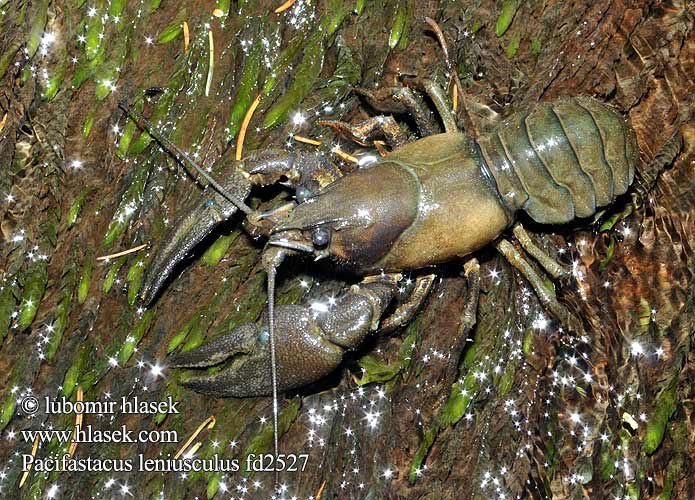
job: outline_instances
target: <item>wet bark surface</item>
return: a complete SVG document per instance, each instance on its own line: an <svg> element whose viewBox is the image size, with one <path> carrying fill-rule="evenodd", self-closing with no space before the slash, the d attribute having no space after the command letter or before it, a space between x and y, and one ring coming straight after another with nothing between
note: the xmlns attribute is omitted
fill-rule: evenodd
<svg viewBox="0 0 695 500"><path fill-rule="evenodd" d="M309 454L305 471L281 473L281 498L694 498L695 429L693 425L693 252L694 224L692 91L695 78L694 5L685 1L368 1L299 1L283 13L273 13L280 2L126 2L0 1L0 229L0 338L0 493L7 497L264 498L274 494L271 472L139 472L136 457L163 458L174 455L203 422L208 422L187 449L197 458L238 458L243 469L247 455L272 451L271 399L216 399L194 393L178 383L194 372L166 368L168 353L190 349L261 316L267 301L260 243L245 235L238 216L211 235L180 269L154 303L144 309L137 296L147 264L174 222L199 196L200 186L166 153L122 115L117 102L133 102L170 137L221 178L230 170L242 118L257 94L263 94L245 137L244 151L281 147L312 150L289 134L318 138L327 152L336 144L353 154L369 151L313 124L317 117L355 122L375 113L349 89L393 85L426 75L452 91L443 51L422 17L433 17L444 31L452 61L464 88L458 118L483 134L494 118L561 96L593 95L621 110L638 135L641 178L648 180L664 166L653 189L641 199L625 195L596 219L560 227L528 226L536 242L573 270L571 277L552 284L572 315L568 328L545 314L528 283L490 248L480 252L482 287L476 330L465 336L458 331L467 289L460 261L446 264L421 312L408 326L385 337L372 336L331 376L281 400L281 451ZM80 390L84 401L120 401L121 397L178 401L179 414L84 414L83 423L102 429L177 431L179 443L80 443L73 450L56 439L34 447L21 430L72 429L75 413L47 414L43 398L76 400ZM303 303L345 289L360 278L297 260L279 273L279 303ZM22 472L22 454L57 458L68 452L76 459L134 459L133 472ZM652 162L677 131L684 138L681 150L656 166ZM251 204L271 203L280 190L255 190ZM143 244L149 248L105 261L95 259ZM31 396L40 401L36 414L26 409ZM331 156L345 171L353 167L335 155Z"/></svg>

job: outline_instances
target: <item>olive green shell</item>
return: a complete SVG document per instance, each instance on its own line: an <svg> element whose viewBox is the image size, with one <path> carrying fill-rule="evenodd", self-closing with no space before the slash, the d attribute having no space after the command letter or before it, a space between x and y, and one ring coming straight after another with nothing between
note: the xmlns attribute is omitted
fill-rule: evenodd
<svg viewBox="0 0 695 500"><path fill-rule="evenodd" d="M513 114L498 125L489 133L478 140L481 153L494 180L503 204L511 213L522 209L535 221L545 224L564 224L577 217L588 217L626 191L632 183L639 155L635 133L625 122L618 112L590 97L574 98L539 104L532 111Z"/></svg>

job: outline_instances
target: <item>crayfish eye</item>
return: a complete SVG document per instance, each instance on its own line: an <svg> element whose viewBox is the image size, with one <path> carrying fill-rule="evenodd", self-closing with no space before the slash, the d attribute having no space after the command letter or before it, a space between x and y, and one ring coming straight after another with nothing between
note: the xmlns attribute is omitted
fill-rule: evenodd
<svg viewBox="0 0 695 500"><path fill-rule="evenodd" d="M299 203L303 203L304 202L308 199L312 197L313 194L311 190L305 187L300 187L296 190L295 194L296 198Z"/></svg>
<svg viewBox="0 0 695 500"><path fill-rule="evenodd" d="M319 248L325 247L329 243L330 239L330 233L327 228L317 227L312 232L312 241L314 245Z"/></svg>

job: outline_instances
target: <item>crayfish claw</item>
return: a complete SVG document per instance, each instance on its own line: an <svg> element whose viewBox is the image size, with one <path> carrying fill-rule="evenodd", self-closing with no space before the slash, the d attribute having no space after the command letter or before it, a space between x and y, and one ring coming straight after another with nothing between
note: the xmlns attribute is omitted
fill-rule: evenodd
<svg viewBox="0 0 695 500"><path fill-rule="evenodd" d="M276 332L275 344L278 390L285 392L319 380L340 366L345 351L357 347L369 333L378 329L379 319L396 292L399 275L386 275L365 279L359 286L355 285L348 292L337 299L333 307L321 313L310 307L295 305L284 305L277 308L274 315ZM196 391L217 397L244 397L267 396L273 394L270 342L267 317L259 324L246 324L197 349L174 356L168 364L173 367L206 367L225 361L226 365L219 372L189 378L181 383ZM277 249L275 253L269 253L267 258L272 259L281 255L286 249Z"/></svg>
<svg viewBox="0 0 695 500"><path fill-rule="evenodd" d="M226 366L216 374L192 377L182 383L196 391L218 397L243 397L266 396L272 394L269 340L266 319L262 326L247 324L238 328L233 332L195 350L174 357L169 364L173 366L210 366L233 356ZM341 363L344 350L327 339L316 322L310 310L297 305L288 305L277 308L275 316L276 326L281 333L276 339L278 390L287 391L318 380L332 371ZM216 353L215 349L221 349L223 353Z"/></svg>
<svg viewBox="0 0 695 500"><path fill-rule="evenodd" d="M152 303L177 265L190 253L192 249L208 235L221 223L236 213L237 207L223 196L212 189L207 189L201 193L197 203L192 209L181 216L176 223L174 228L160 246L146 271L140 294L141 299L147 306ZM234 171L230 176L225 188L244 200L250 192L251 184L238 171Z"/></svg>

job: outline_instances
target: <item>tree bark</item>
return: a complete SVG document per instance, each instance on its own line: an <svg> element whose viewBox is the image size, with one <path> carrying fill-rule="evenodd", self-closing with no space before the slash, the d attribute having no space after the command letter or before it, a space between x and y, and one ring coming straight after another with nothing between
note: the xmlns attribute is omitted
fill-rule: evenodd
<svg viewBox="0 0 695 500"><path fill-rule="evenodd" d="M464 87L458 118L483 133L493 119L560 96L593 95L622 111L639 138L641 186L657 181L645 197L622 196L597 219L558 227L528 226L536 243L573 269L572 276L553 285L572 315L569 329L546 315L528 283L490 248L478 253L483 281L476 328L466 336L459 329L467 286L461 262L447 263L422 311L401 331L371 338L330 377L281 400L282 453L308 455L305 471L281 473L282 498L695 498L693 405L694 225L692 88L695 83L695 6L689 1L572 0L344 1L297 2L282 14L272 12L282 2L112 2L0 0L0 221L3 241L0 254L0 373L0 493L9 497L257 498L273 495L272 472L149 472L139 470L137 457L169 459L210 415L216 419L194 438L195 457L238 459L243 470L250 454L272 452L271 399L215 399L186 390L179 382L191 372L165 368L170 351L192 348L263 314L266 297L260 245L244 233L237 217L205 242L147 311L136 301L143 273L159 242L201 190L175 161L123 117L117 102L134 102L175 141L221 177L229 169L243 115L257 94L263 94L247 132L243 151L282 147L313 149L288 138L290 132L321 139L327 152L337 140L346 152L359 148L313 124L316 117L356 121L375 113L349 89L399 84L413 77L433 78L451 89L444 53L423 18L428 15L442 26L453 65ZM77 400L79 390L83 401L119 401L123 397L155 402L171 397L180 413L83 414L83 423L102 429L177 431L179 442L81 443L73 450L56 438L37 447L21 430L73 428L76 413L48 414L43 398ZM341 290L360 279L296 261L280 272L279 303L299 302ZM22 472L22 456L59 457L71 450L74 458L134 460L132 471ZM148 249L103 261L95 258L142 245ZM252 204L270 202L279 191L255 191ZM672 148L674 133L684 138L681 149ZM32 396L39 400L37 412L26 410ZM293 119L297 111L307 119L303 125Z"/></svg>

